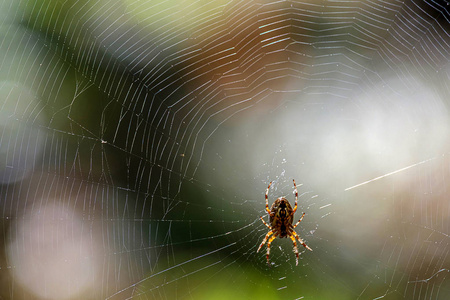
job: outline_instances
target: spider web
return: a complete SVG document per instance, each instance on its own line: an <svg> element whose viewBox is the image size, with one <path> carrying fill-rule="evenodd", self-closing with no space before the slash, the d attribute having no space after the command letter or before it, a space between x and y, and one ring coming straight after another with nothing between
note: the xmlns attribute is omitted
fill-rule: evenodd
<svg viewBox="0 0 450 300"><path fill-rule="evenodd" d="M171 0L63 1L2 1L0 5L1 34L0 47L0 156L0 299L279 299L450 299L449 111L450 79L450 7L447 1L390 0L344 1L181 1ZM295 221L305 212L306 216L295 230L314 252L299 246L300 260L297 268L290 239L274 239L268 267L264 251L255 252L268 230L258 217L266 219L264 195L269 180L274 182L269 194L270 204L281 195L294 202L292 178L299 184L299 206Z"/></svg>

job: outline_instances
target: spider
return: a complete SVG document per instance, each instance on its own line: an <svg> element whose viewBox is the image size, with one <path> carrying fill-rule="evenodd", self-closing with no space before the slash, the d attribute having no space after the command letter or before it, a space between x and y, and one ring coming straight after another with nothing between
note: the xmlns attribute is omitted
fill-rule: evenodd
<svg viewBox="0 0 450 300"><path fill-rule="evenodd" d="M313 251L309 246L307 246L294 230L302 220L305 215L304 212L297 223L293 226L293 217L297 209L298 193L294 178L293 180L295 195L295 204L293 210L287 199L283 197L279 197L272 205L269 211L268 194L272 182L269 183L265 195L266 206L265 209L269 215L270 219L270 225L265 222L261 215L260 217L261 221L269 228L269 231L264 238L257 251L258 252L266 242L270 235L271 236L267 243L267 252L266 254L267 262L270 266L269 260L270 248L272 242L276 237L283 238L289 236L293 243L293 250L296 256L296 265L298 265L298 261L299 255L296 240L308 250Z"/></svg>

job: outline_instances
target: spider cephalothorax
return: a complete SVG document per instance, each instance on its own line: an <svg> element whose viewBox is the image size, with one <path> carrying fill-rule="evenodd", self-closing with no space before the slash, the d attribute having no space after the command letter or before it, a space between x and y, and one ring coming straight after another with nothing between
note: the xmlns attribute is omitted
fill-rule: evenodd
<svg viewBox="0 0 450 300"><path fill-rule="evenodd" d="M304 212L297 223L293 226L293 218L297 208L298 195L295 180L293 180L295 195L295 204L293 209L286 198L282 197L275 200L270 209L269 210L268 197L268 193L272 182L270 182L265 194L266 206L266 210L269 215L269 219L270 225L265 222L261 216L260 218L264 224L268 227L270 231L266 235L259 247L257 251L258 252L266 242L270 235L272 235L267 243L267 249L266 258L269 265L270 246L272 242L276 237L283 238L289 236L293 242L294 252L296 255L296 265L298 265L298 259L299 255L296 240L308 250L312 251L312 249L306 245L294 230L306 214Z"/></svg>

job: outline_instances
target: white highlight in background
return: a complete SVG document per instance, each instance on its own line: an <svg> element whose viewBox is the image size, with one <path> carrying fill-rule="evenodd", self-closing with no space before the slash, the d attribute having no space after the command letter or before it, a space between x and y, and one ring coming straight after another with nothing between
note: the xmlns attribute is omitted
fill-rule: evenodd
<svg viewBox="0 0 450 300"><path fill-rule="evenodd" d="M59 203L48 203L32 211L17 219L16 223L11 226L11 242L7 248L9 259L13 268L11 270L16 281L33 294L43 299L83 299L82 293L92 289L99 269L99 261L95 260L97 246L94 242L88 226L84 226L80 217L72 210L64 207Z"/></svg>

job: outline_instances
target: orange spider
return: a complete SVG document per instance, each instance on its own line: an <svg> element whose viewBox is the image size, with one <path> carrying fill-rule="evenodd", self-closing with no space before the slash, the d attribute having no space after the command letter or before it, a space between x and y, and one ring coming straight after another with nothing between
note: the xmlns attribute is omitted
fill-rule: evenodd
<svg viewBox="0 0 450 300"><path fill-rule="evenodd" d="M257 253L266 242L270 235L272 235L267 243L267 252L266 254L267 262L270 266L269 260L270 248L271 243L276 237L283 238L289 236L293 242L293 246L296 257L296 265L298 265L298 259L299 255L296 240L308 250L313 251L309 246L307 246L294 230L306 214L304 212L297 223L293 226L293 218L297 208L298 194L295 180L293 180L295 195L295 204L293 210L287 199L283 197L279 197L272 205L270 210L269 208L268 199L268 193L272 182L270 182L265 194L266 206L266 210L269 215L270 225L265 222L261 215L260 217L261 221L269 228L269 231L258 248Z"/></svg>

